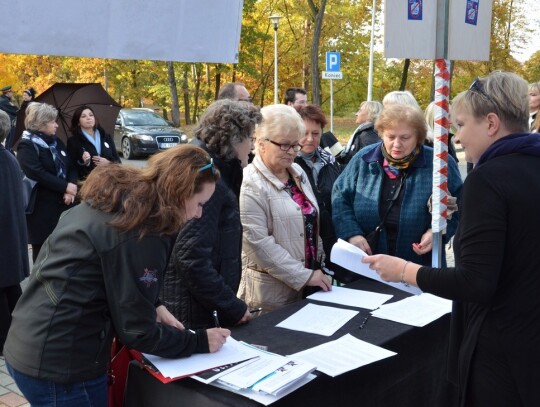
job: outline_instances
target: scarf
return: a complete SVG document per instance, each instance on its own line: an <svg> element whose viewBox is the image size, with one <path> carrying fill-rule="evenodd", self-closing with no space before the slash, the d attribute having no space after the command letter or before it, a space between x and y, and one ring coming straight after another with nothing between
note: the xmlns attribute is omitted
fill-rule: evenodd
<svg viewBox="0 0 540 407"><path fill-rule="evenodd" d="M94 137L93 137L81 128L82 129L80 129L85 138L94 146L96 150L98 155L101 155L101 141L99 129L96 128L94 133Z"/></svg>
<svg viewBox="0 0 540 407"><path fill-rule="evenodd" d="M407 156L401 159L394 159L386 150L384 143L381 144L381 149L384 159L383 164L383 168L387 176L391 179L395 179L399 176L400 172L409 168L409 167L415 160L420 151L420 147L418 146Z"/></svg>
<svg viewBox="0 0 540 407"><path fill-rule="evenodd" d="M35 144L50 151L55 165L57 178L58 177L66 180L67 173L65 164L60 155L56 147L57 145L57 140L56 136L50 136L40 132L33 134L27 131L24 131L22 137L24 139L29 139Z"/></svg>
<svg viewBox="0 0 540 407"><path fill-rule="evenodd" d="M517 154L530 155L540 157L540 135L537 133L518 133L505 136L491 144L481 156L475 168L480 165L496 157L512 154Z"/></svg>

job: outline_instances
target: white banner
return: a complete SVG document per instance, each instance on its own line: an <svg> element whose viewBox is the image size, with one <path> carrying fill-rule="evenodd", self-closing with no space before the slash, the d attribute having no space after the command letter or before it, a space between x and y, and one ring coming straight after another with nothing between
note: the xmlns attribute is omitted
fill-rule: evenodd
<svg viewBox="0 0 540 407"><path fill-rule="evenodd" d="M208 62L237 63L241 29L243 0L96 0L91 1L75 0L68 2L64 0L0 0L2 22L0 26L0 53L91 57L121 59L139 59L190 62Z"/></svg>

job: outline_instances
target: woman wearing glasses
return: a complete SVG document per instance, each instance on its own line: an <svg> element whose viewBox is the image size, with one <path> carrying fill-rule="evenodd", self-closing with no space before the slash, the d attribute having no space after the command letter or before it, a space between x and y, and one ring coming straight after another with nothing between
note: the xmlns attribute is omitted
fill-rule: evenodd
<svg viewBox="0 0 540 407"><path fill-rule="evenodd" d="M322 242L318 235L319 227L319 210L316 199L306 175L299 165L293 162L300 148L299 139L305 135L305 127L302 119L293 107L282 105L271 105L261 109L263 120L256 130L256 153L253 162L245 169L240 196L240 212L243 229L243 240L244 266L239 295L250 307L261 308L266 312L277 309L301 299L303 288L307 286L319 287L325 291L331 290L330 281L321 270L321 262L323 258Z"/></svg>
<svg viewBox="0 0 540 407"><path fill-rule="evenodd" d="M248 157L253 147L253 134L255 127L262 119L259 109L252 104L224 99L210 105L193 131L195 137L192 142L209 152L215 164L220 171L221 177L216 186L216 191L204 207L204 216L187 223L178 235L165 277L162 296L165 305L188 329L214 327L213 312L217 310L221 326L231 326L249 321L251 315L245 302L236 297L241 275L242 226L240 220L238 202L243 175L243 167L248 166Z"/></svg>
<svg viewBox="0 0 540 407"><path fill-rule="evenodd" d="M358 247L368 254L382 253L394 255L426 265L431 265L432 236L431 225L431 215L427 204L432 193L433 161L433 150L424 144L427 131L427 126L421 110L405 105L391 105L384 108L378 118L375 127L383 142L367 146L355 155L334 185L332 199L333 219L338 237ZM457 165L453 159L449 157L448 166L448 186L450 194L455 197L459 196L462 182ZM457 213L448 222L445 238L445 243L453 236L458 222Z"/></svg>
<svg viewBox="0 0 540 407"><path fill-rule="evenodd" d="M165 267L177 232L187 220L201 217L203 205L210 199L219 176L209 164L209 155L198 147L182 145L153 156L145 169L126 166L98 167L91 172L81 189L81 204L66 212L42 249L45 253L34 266L28 286L17 304L4 350L7 367L19 388L31 404L37 406L107 406L107 368L110 362L111 345L114 334L128 347L167 358L174 358L199 353L214 352L221 348L230 332L226 329L216 328L206 330L188 331L160 303L158 297Z"/></svg>
<svg viewBox="0 0 540 407"><path fill-rule="evenodd" d="M364 259L386 280L416 285L424 291L454 300L450 338L449 376L459 386L462 406L540 406L540 297L540 258L538 248L540 185L537 181L540 170L540 139L538 135L528 133L529 108L526 81L512 73L496 72L483 79L477 79L469 90L458 95L452 105L454 119L458 130L455 137L465 151L466 160L475 163L474 170L467 176L463 189L460 221L454 240L456 267L435 269L388 256L375 256Z"/></svg>

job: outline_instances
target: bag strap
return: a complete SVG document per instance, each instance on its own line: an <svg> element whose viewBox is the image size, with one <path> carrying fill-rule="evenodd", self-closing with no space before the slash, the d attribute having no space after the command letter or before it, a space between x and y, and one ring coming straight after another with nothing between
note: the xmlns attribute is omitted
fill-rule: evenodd
<svg viewBox="0 0 540 407"><path fill-rule="evenodd" d="M388 206L382 219L374 231L376 232L382 229L391 209L392 209L394 203L397 199L398 196L395 197L395 198L391 200L390 205ZM400 186L398 192L397 190L397 195L400 193L402 188L405 183L406 178L408 173L404 172L402 176L400 178Z"/></svg>

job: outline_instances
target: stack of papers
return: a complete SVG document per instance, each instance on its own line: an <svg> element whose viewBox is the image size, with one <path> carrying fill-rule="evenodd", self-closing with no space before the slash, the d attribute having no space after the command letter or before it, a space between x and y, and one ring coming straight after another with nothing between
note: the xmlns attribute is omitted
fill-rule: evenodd
<svg viewBox="0 0 540 407"><path fill-rule="evenodd" d="M357 368L391 356L396 355L396 353L358 339L349 334L347 334L342 337L334 341L329 342L295 354L290 357L308 363L317 363L317 370L333 377Z"/></svg>
<svg viewBox="0 0 540 407"><path fill-rule="evenodd" d="M418 327L422 327L446 314L451 312L452 306L452 301L435 296L431 294L424 293L418 296L409 297L403 300L389 304L384 305L371 313L372 316Z"/></svg>
<svg viewBox="0 0 540 407"><path fill-rule="evenodd" d="M361 262L362 258L368 255L359 248L339 238L338 242L333 245L331 252L331 261L353 272L394 287L395 288L417 295L423 293L418 287L410 286L406 286L402 283L388 282L382 280L375 270L370 269L368 264Z"/></svg>
<svg viewBox="0 0 540 407"><path fill-rule="evenodd" d="M380 307L384 303L390 299L392 295L376 293L362 290L350 289L342 287L333 286L331 291L319 291L307 297L308 299L331 303L339 304L347 306L363 308L373 310Z"/></svg>

